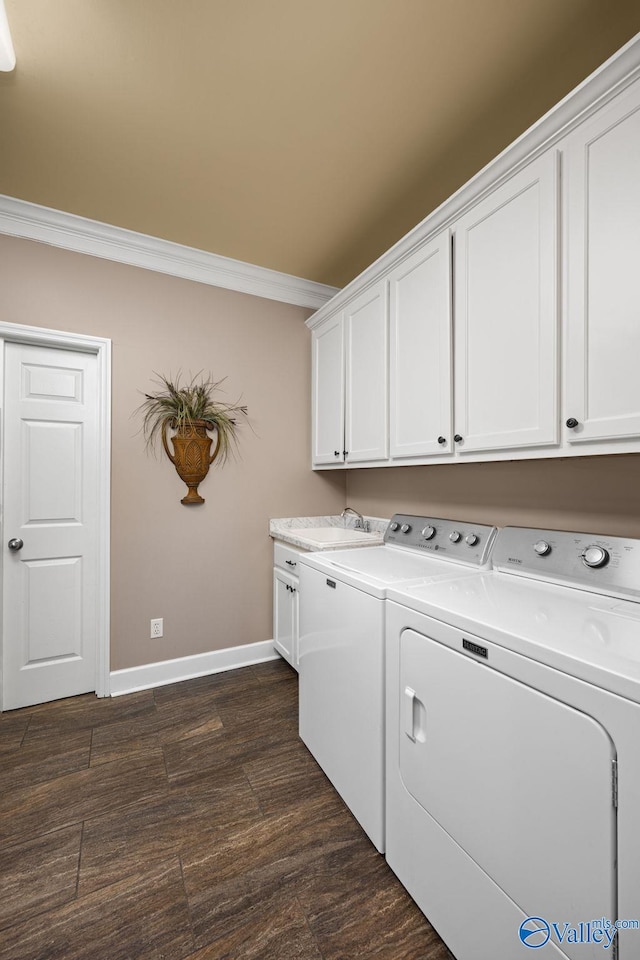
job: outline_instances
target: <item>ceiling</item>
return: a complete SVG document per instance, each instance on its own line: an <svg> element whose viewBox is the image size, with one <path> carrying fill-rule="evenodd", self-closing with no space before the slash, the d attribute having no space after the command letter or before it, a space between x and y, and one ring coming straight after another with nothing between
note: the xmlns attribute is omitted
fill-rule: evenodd
<svg viewBox="0 0 640 960"><path fill-rule="evenodd" d="M5 0L17 58L16 71L0 76L0 192L34 202L325 283L342 286L403 235L640 29L640 2L630 0L179 0Z"/></svg>

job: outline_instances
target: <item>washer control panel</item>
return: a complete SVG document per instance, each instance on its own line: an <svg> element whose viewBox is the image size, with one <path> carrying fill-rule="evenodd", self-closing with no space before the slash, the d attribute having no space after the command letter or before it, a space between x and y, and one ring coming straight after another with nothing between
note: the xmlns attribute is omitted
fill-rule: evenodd
<svg viewBox="0 0 640 960"><path fill-rule="evenodd" d="M512 527L506 527L498 532L492 555L492 566L497 570L555 582L613 596L640 601L640 540L579 533Z"/></svg>
<svg viewBox="0 0 640 960"><path fill-rule="evenodd" d="M406 547L431 554L440 559L464 562L478 566L483 566L488 562L491 548L496 534L496 527L437 518L395 514L388 525L384 538L385 543Z"/></svg>

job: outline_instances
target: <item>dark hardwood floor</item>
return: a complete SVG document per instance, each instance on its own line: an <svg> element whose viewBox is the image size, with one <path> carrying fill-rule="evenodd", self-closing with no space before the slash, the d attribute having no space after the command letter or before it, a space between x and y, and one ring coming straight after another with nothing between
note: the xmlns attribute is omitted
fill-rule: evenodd
<svg viewBox="0 0 640 960"><path fill-rule="evenodd" d="M449 960L449 953L357 824L297 736L297 675L281 660L113 699L84 696L0 715L0 960L273 960Z"/></svg>

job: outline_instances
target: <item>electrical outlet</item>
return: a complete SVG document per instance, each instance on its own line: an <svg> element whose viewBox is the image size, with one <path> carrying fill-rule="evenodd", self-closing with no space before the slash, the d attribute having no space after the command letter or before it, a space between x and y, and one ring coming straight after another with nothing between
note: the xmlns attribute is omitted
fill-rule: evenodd
<svg viewBox="0 0 640 960"><path fill-rule="evenodd" d="M151 619L150 624L150 639L163 638L163 618L159 618L155 619Z"/></svg>

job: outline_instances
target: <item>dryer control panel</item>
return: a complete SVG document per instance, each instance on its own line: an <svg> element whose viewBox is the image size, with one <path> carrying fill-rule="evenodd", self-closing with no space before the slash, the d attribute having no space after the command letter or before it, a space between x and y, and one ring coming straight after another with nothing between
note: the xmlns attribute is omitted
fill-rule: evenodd
<svg viewBox="0 0 640 960"><path fill-rule="evenodd" d="M491 549L496 533L496 527L437 518L409 515L395 514L389 523L384 535L385 543L411 548L424 553L431 553L439 559L468 563L479 567L488 564Z"/></svg>
<svg viewBox="0 0 640 960"><path fill-rule="evenodd" d="M508 527L499 531L493 548L492 563L496 570L558 583L612 596L640 602L640 540L581 533L514 527Z"/></svg>

